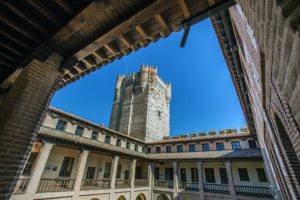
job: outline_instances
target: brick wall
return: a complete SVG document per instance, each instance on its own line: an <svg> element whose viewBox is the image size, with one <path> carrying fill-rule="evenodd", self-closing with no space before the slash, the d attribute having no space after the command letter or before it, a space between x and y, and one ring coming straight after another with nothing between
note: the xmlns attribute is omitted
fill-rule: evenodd
<svg viewBox="0 0 300 200"><path fill-rule="evenodd" d="M0 172L0 199L9 199L25 163L29 154L34 140L41 124L44 113L48 106L50 100L57 87L58 82L60 79L60 74L58 70L58 64L61 60L58 55L52 55L49 59L44 62L35 59L30 62L23 70L12 87L3 100L0 106Z"/></svg>

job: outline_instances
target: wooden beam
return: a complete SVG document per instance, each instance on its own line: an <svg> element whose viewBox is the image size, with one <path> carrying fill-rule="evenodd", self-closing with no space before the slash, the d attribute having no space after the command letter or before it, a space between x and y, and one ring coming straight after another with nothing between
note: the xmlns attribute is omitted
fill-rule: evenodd
<svg viewBox="0 0 300 200"><path fill-rule="evenodd" d="M19 60L15 59L15 57L10 56L0 51L0 56L5 58L13 62L17 63L18 61Z"/></svg>
<svg viewBox="0 0 300 200"><path fill-rule="evenodd" d="M0 46L5 49L17 55L22 57L24 55L24 51L23 53L18 47L17 49L15 46L7 44L7 41L1 41L0 39Z"/></svg>
<svg viewBox="0 0 300 200"><path fill-rule="evenodd" d="M74 54L74 58L78 60L79 60L85 57L93 52L106 44L123 35L133 28L132 27L132 26L136 26L141 24L152 18L157 14L162 12L171 7L177 4L178 0L158 0L153 3L127 20L106 33L97 37L91 42Z"/></svg>
<svg viewBox="0 0 300 200"><path fill-rule="evenodd" d="M62 0L55 0L55 2L69 14L72 15L73 13L73 11L69 5Z"/></svg>
<svg viewBox="0 0 300 200"><path fill-rule="evenodd" d="M110 53L114 55L119 54L119 52L111 43L109 44L104 45L104 46Z"/></svg>
<svg viewBox="0 0 300 200"><path fill-rule="evenodd" d="M135 27L139 34L143 36L142 37L145 39L148 39L149 37L149 36L143 28L139 25Z"/></svg>
<svg viewBox="0 0 300 200"><path fill-rule="evenodd" d="M155 17L161 26L165 29L169 29L169 28L166 21L165 20L160 14L157 14Z"/></svg>
<svg viewBox="0 0 300 200"><path fill-rule="evenodd" d="M15 25L19 23L14 20L10 19L6 16L5 17L0 15L0 20L7 25L16 31L20 33L25 36L31 40L36 42L36 41L40 40L37 38L39 38L36 34L30 33L23 27L19 27L18 25Z"/></svg>
<svg viewBox="0 0 300 200"><path fill-rule="evenodd" d="M191 16L190 12L186 4L185 0L180 0L179 3L181 9L186 20L187 19L191 17Z"/></svg>
<svg viewBox="0 0 300 200"><path fill-rule="evenodd" d="M10 4L9 5L9 1L3 1L2 3L7 7L13 12L21 18L23 19L34 27L40 31L44 34L48 36L50 35L48 31L44 28L43 27L43 26L37 23L29 17L27 16L19 9L17 7Z"/></svg>
<svg viewBox="0 0 300 200"><path fill-rule="evenodd" d="M44 5L43 5L42 1L38 1L29 0L25 1L32 6L32 7L36 9L37 13L38 12L45 17L55 24L57 25L58 24L58 20L56 15L51 12L49 8Z"/></svg>
<svg viewBox="0 0 300 200"><path fill-rule="evenodd" d="M123 35L124 36L120 36L120 40L129 48L130 48L135 45L127 38L127 37Z"/></svg>
<svg viewBox="0 0 300 200"><path fill-rule="evenodd" d="M6 32L8 30L5 31L1 30L0 31L0 35L1 35L5 38L12 41L13 42L21 46L26 49L30 49L30 47L22 41L19 39L18 39L14 36L13 36L10 34Z"/></svg>

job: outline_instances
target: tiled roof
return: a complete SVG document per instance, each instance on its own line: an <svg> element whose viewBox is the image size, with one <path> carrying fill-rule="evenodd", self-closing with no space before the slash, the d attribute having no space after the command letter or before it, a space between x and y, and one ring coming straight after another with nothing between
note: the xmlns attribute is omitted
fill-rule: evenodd
<svg viewBox="0 0 300 200"><path fill-rule="evenodd" d="M81 145L81 147L85 147L90 148L104 152L107 152L115 154L125 155L133 157L143 158L145 159L149 159L149 155L148 157L145 153L135 151L120 147L115 145L107 144L106 143L79 136L69 133L53 129L48 127L42 126L39 133L39 137L41 138L45 138L63 142L66 143L78 146L79 145Z"/></svg>
<svg viewBox="0 0 300 200"><path fill-rule="evenodd" d="M54 112L64 116L67 117L74 119L86 124L97 128L104 131L104 132L108 132L108 133L120 136L137 142L142 143L144 144L145 142L141 140L116 131L99 125L87 120L75 115L64 111L53 107L49 107L49 111L52 112Z"/></svg>
<svg viewBox="0 0 300 200"><path fill-rule="evenodd" d="M232 160L230 159L237 160L245 160L262 159L262 154L260 150L261 149L242 149L240 150L229 150L215 151L197 152L193 152L173 153L166 153L152 154L148 154L151 159L156 160L223 160L227 159Z"/></svg>
<svg viewBox="0 0 300 200"><path fill-rule="evenodd" d="M252 136L248 132L246 133L238 133L224 134L218 135L202 136L186 138L171 139L167 139L156 141L150 142L146 144L153 145L163 144L172 143L176 143L189 142L208 141L206 140L226 139L239 138L243 138L247 137L251 138Z"/></svg>

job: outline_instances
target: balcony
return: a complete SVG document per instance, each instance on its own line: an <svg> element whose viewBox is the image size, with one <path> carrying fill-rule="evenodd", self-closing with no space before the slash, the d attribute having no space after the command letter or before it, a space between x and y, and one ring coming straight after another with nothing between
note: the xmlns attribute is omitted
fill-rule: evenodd
<svg viewBox="0 0 300 200"><path fill-rule="evenodd" d="M136 186L134 187L148 187L149 185L149 180L147 179L135 179L134 185Z"/></svg>
<svg viewBox="0 0 300 200"><path fill-rule="evenodd" d="M25 193L29 182L30 178L20 178L18 181L16 186L15 187L14 193L16 194L20 194Z"/></svg>
<svg viewBox="0 0 300 200"><path fill-rule="evenodd" d="M244 186L240 186L236 185L235 188L236 194L243 195L252 196L267 197L271 198L273 196L272 194L273 192L271 188L265 187L260 187Z"/></svg>
<svg viewBox="0 0 300 200"><path fill-rule="evenodd" d="M211 184L205 183L204 185L203 183L204 191L206 192L221 193L226 194L230 194L229 185L223 184Z"/></svg>
<svg viewBox="0 0 300 200"><path fill-rule="evenodd" d="M115 183L115 188L129 188L130 187L129 180L116 180Z"/></svg>
<svg viewBox="0 0 300 200"><path fill-rule="evenodd" d="M72 191L74 187L75 179L41 179L39 183L37 191L38 193L47 192L59 192L68 191Z"/></svg>
<svg viewBox="0 0 300 200"><path fill-rule="evenodd" d="M173 182L173 180L155 180L154 185L155 187L166 188L173 189L174 185Z"/></svg>
<svg viewBox="0 0 300 200"><path fill-rule="evenodd" d="M96 179L83 179L82 182L81 186L81 190L92 190L105 189L109 189L110 187L110 180Z"/></svg>
<svg viewBox="0 0 300 200"><path fill-rule="evenodd" d="M186 191L197 191L198 193L199 189L199 184L196 182L179 182L178 184L178 188Z"/></svg>

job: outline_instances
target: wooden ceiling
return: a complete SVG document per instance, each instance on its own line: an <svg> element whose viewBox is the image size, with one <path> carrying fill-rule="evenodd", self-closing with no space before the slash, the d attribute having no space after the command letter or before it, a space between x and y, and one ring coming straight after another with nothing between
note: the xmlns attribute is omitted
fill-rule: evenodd
<svg viewBox="0 0 300 200"><path fill-rule="evenodd" d="M61 68L64 74L61 87L105 65L130 53L148 45L152 42L156 42L160 37L166 37L172 32L180 30L184 21L205 11L216 5L228 1L226 0L115 0L78 0L74 1L66 0L12 0L8 1L1 1L0 6L0 47L0 84L6 79L18 68L22 67L40 51L43 51L43 46L47 45L53 51L63 56L64 60Z"/></svg>

